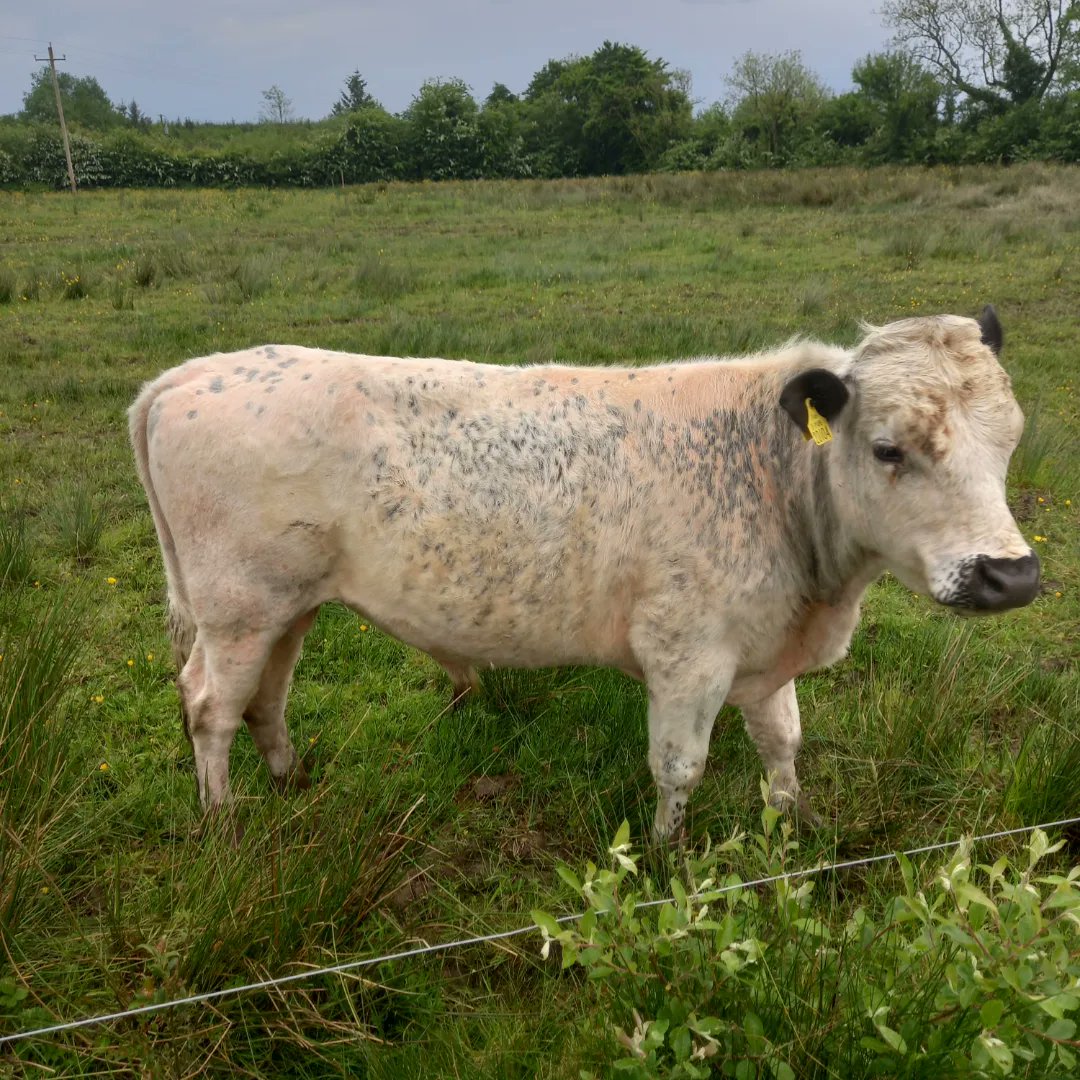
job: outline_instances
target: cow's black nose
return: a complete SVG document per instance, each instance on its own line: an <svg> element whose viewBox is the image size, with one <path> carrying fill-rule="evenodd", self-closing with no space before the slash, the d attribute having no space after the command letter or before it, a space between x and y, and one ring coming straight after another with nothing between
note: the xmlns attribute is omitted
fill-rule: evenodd
<svg viewBox="0 0 1080 1080"><path fill-rule="evenodd" d="M1040 564L1037 556L1032 553L1019 559L978 557L972 568L966 591L974 609L985 611L1002 611L1028 604L1038 595L1040 582Z"/></svg>

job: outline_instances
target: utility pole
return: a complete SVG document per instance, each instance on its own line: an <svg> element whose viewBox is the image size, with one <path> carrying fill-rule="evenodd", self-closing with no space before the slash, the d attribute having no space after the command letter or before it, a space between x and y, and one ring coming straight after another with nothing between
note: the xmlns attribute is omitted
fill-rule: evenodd
<svg viewBox="0 0 1080 1080"><path fill-rule="evenodd" d="M56 59L51 41L48 48L48 61L50 66L60 126L62 134L66 163L71 191L74 196L77 192L76 182L71 155L69 138L62 106L62 102L56 69ZM43 61L47 58L35 56L35 61ZM66 60L66 55L59 58L62 62Z"/></svg>

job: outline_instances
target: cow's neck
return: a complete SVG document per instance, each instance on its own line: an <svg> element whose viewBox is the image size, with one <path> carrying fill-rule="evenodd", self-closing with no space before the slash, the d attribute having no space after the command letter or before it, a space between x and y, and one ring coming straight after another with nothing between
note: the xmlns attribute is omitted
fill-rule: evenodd
<svg viewBox="0 0 1080 1080"><path fill-rule="evenodd" d="M847 534L836 505L835 490L830 478L831 460L827 448L798 447L784 482L789 484L789 556L793 565L801 568L801 596L793 619L779 638L779 649L768 668L739 675L731 686L727 703L742 706L760 702L806 671L834 663L845 655L858 621L861 601L867 587L882 572L879 560L844 539Z"/></svg>
<svg viewBox="0 0 1080 1080"><path fill-rule="evenodd" d="M833 478L838 447L811 445L797 447L788 486L793 512L791 541L795 549L791 554L802 564L806 601L832 605L858 602L866 588L882 571L879 560L852 540L850 527L843 522L837 506L837 486Z"/></svg>

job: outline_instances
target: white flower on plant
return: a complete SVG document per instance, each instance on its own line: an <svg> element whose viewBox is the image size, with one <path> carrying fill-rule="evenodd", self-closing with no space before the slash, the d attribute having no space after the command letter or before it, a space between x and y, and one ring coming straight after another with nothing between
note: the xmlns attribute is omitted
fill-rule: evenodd
<svg viewBox="0 0 1080 1080"><path fill-rule="evenodd" d="M717 1041L710 1036L704 1035L706 1041L696 1048L691 1055L691 1060L704 1060L713 1057L719 1052L719 1046Z"/></svg>
<svg viewBox="0 0 1080 1080"><path fill-rule="evenodd" d="M609 853L623 868L632 873L637 873L636 863L628 853L631 849L631 843L627 842L613 847L609 847Z"/></svg>
<svg viewBox="0 0 1080 1080"><path fill-rule="evenodd" d="M640 1059L644 1059L647 1055L642 1047L652 1021L643 1021L637 1010L633 1008L632 1015L635 1025L632 1034L628 1035L621 1031L617 1031L617 1039L631 1054Z"/></svg>
<svg viewBox="0 0 1080 1080"><path fill-rule="evenodd" d="M540 952L542 959L547 960L550 955L551 944L554 940L549 933L544 927L540 927L541 932L543 939L543 944Z"/></svg>

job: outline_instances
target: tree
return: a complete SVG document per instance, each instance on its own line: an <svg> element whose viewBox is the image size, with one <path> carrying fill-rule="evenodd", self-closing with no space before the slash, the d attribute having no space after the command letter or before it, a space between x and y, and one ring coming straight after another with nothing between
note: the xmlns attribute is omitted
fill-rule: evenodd
<svg viewBox="0 0 1080 1080"><path fill-rule="evenodd" d="M66 72L58 72L57 76L66 121L71 125L97 129L106 129L122 123L127 113L111 103L105 91L93 76L78 77ZM24 105L21 115L24 120L51 122L56 121L56 104L50 69L46 66L31 76L31 87L23 98Z"/></svg>
<svg viewBox="0 0 1080 1080"><path fill-rule="evenodd" d="M651 60L642 49L607 41L590 56L550 62L535 75L525 94L533 126L534 148L546 171L559 175L631 174L655 168L667 148L687 135L692 121L688 76L669 68L663 60Z"/></svg>
<svg viewBox="0 0 1080 1080"><path fill-rule="evenodd" d="M828 97L828 91L818 77L803 64L799 53L763 54L748 52L737 60L732 73L726 79L732 90L733 115L746 137L759 144L765 153L768 163L781 164L789 161L800 139L811 130L810 121Z"/></svg>
<svg viewBox="0 0 1080 1080"><path fill-rule="evenodd" d="M887 24L896 31L896 40L909 48L916 58L929 66L947 85L965 95L972 102L996 113L1029 100L1040 101L1054 89L1063 89L1065 80L1075 77L1075 66L1080 46L1080 5L1074 0L886 0L881 11Z"/></svg>
<svg viewBox="0 0 1080 1080"><path fill-rule="evenodd" d="M410 176L419 179L473 179L483 175L483 156L478 107L467 85L461 79L435 80L425 81L403 116L408 125L407 139Z"/></svg>
<svg viewBox="0 0 1080 1080"><path fill-rule="evenodd" d="M366 82L357 69L346 80L344 89L339 99L331 108L331 115L337 116L346 114L367 108L381 108L380 104L368 91Z"/></svg>
<svg viewBox="0 0 1080 1080"><path fill-rule="evenodd" d="M485 108L494 106L511 105L517 104L519 100L517 96L506 86L500 82L496 82L484 103Z"/></svg>
<svg viewBox="0 0 1080 1080"><path fill-rule="evenodd" d="M871 140L871 156L884 161L919 161L932 140L939 123L939 107L943 94L943 88L939 81L908 53L900 51L868 55L853 68L852 79L875 114L877 131Z"/></svg>
<svg viewBox="0 0 1080 1080"><path fill-rule="evenodd" d="M275 84L262 92L263 103L260 114L262 121L283 124L291 120L293 116L292 103L281 88Z"/></svg>
<svg viewBox="0 0 1080 1080"><path fill-rule="evenodd" d="M148 128L151 124L151 120L149 116L142 111L134 97L126 108L122 104L119 108L122 115L125 115L128 121L132 126L142 128Z"/></svg>

